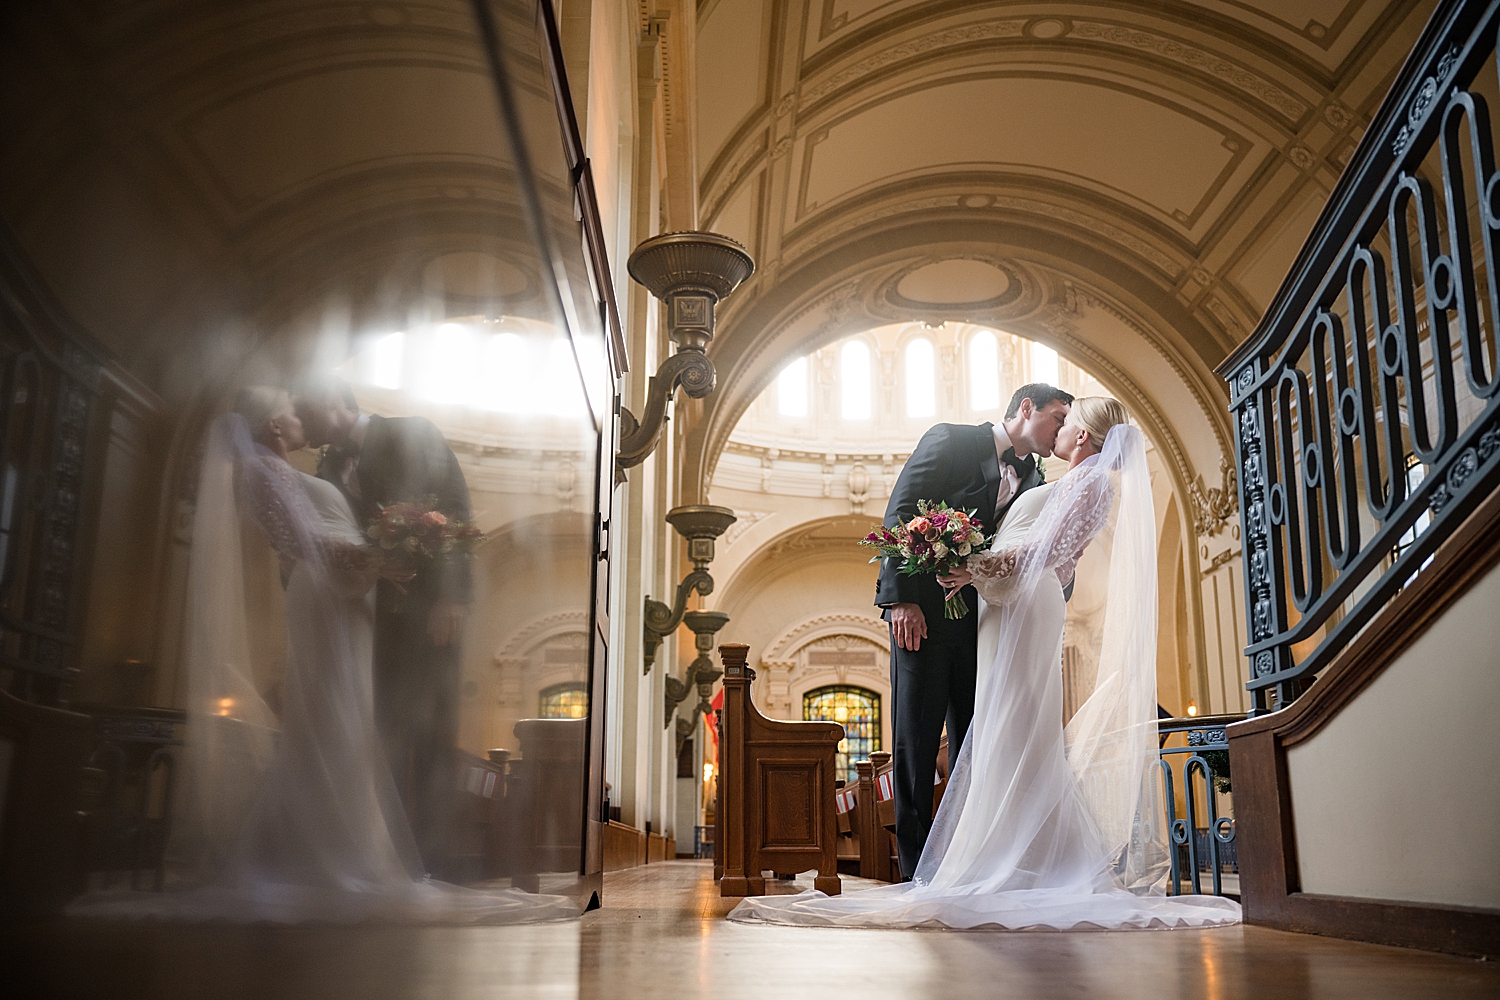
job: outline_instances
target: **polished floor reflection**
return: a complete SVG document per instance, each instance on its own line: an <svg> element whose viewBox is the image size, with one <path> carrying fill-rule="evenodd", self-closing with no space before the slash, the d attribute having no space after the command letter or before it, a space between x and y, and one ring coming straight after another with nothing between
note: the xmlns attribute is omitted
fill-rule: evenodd
<svg viewBox="0 0 1500 1000"><path fill-rule="evenodd" d="M856 997L865 1000L940 998L1214 998L1348 998L1352 1000L1500 997L1500 967L1420 952L1244 927L1208 931L1002 934L744 927L720 920L734 902L718 898L705 862L669 862L607 875L605 906L573 923L503 928L151 928L64 924L9 933L0 942L7 997L189 998L370 998L665 998Z"/></svg>

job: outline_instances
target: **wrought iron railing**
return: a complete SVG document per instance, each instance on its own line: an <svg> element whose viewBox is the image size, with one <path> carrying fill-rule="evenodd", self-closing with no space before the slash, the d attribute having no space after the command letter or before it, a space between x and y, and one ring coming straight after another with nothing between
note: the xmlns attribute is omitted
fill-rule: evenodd
<svg viewBox="0 0 1500 1000"><path fill-rule="evenodd" d="M1495 326L1500 313L1500 176L1495 169L1490 105L1500 104L1495 59L1498 3L1449 2L1440 5L1371 125L1259 329L1220 369L1229 382L1236 434L1248 627L1252 715L1288 705L1407 582L1500 480L1500 421Z"/></svg>
<svg viewBox="0 0 1500 1000"><path fill-rule="evenodd" d="M1162 719L1157 725L1163 744L1160 750L1164 805L1170 842L1170 876L1173 895L1182 894L1185 875L1194 894L1203 893L1202 876L1205 871L1211 876L1211 893L1225 895L1224 874L1229 869L1238 874L1234 819L1220 814L1221 796L1227 794L1230 776L1226 725L1243 720L1245 715L1221 715L1196 718ZM1184 734L1186 745L1168 747L1166 743L1176 734ZM1182 789L1183 809L1179 815L1176 790ZM1181 765L1174 770L1174 760L1180 759Z"/></svg>
<svg viewBox="0 0 1500 1000"><path fill-rule="evenodd" d="M0 687L25 700L55 705L78 674L78 554L88 534L85 508L91 493L89 478L91 428L99 382L100 363L51 309L19 255L9 231L0 225Z"/></svg>

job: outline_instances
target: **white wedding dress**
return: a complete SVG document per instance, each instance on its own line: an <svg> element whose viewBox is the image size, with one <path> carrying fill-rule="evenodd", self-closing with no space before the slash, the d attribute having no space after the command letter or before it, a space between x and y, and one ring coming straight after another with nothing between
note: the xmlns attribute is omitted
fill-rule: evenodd
<svg viewBox="0 0 1500 1000"><path fill-rule="evenodd" d="M201 474L191 556L186 654L190 673L184 809L176 819L172 857L195 887L161 892L92 893L72 903L69 913L88 917L249 922L331 922L506 923L575 917L578 907L566 897L466 888L426 879L376 733L372 676L375 577L346 557L368 543L347 502L334 485L298 471L250 439L243 419L231 413L214 422ZM240 531L243 518L257 525L291 569L286 588L287 651L282 711L279 720L262 699L250 675Z"/></svg>
<svg viewBox="0 0 1500 1000"><path fill-rule="evenodd" d="M981 598L980 662L973 719L913 881L832 897L817 892L745 899L729 917L740 922L838 926L1039 929L1050 930L1203 927L1238 922L1239 904L1217 896L1165 896L1168 861L1157 765L1155 674L1156 583L1154 522L1143 441L1139 431L1123 424L1110 431L1102 455L1090 458L1055 483L1018 497L988 554L969 560ZM1111 522L1114 528L1108 567L1108 604L1092 693L1064 730L1061 658L1066 606L1062 590L1087 545Z"/></svg>

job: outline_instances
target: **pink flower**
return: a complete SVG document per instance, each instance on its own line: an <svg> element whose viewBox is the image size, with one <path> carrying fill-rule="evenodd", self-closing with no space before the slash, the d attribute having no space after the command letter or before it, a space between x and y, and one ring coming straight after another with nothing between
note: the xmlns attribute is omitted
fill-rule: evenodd
<svg viewBox="0 0 1500 1000"><path fill-rule="evenodd" d="M930 528L932 523L930 519L924 516L919 516L909 521L907 526L910 531L915 534L925 535Z"/></svg>
<svg viewBox="0 0 1500 1000"><path fill-rule="evenodd" d="M446 526L448 522L447 518L441 513L437 511L428 511L421 516L421 523L425 528L434 529L439 529Z"/></svg>

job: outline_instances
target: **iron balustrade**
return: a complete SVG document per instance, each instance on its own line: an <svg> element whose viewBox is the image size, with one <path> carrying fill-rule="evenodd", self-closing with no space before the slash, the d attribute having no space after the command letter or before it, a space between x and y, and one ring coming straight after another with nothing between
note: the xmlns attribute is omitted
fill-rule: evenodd
<svg viewBox="0 0 1500 1000"><path fill-rule="evenodd" d="M1246 717L1238 714L1159 720L1158 729L1163 745L1160 751L1164 806L1169 839L1170 877L1173 895L1182 895L1183 869L1187 870L1192 893L1202 894L1202 872L1207 864L1213 895L1224 895L1223 874L1226 865L1237 865L1234 818L1220 815L1216 778L1227 778L1227 767L1221 772L1205 754L1217 752L1228 754L1227 726ZM1182 817L1177 814L1177 774L1181 774L1184 808ZM1184 733L1188 745L1178 747L1165 747L1168 737ZM1198 826L1199 788L1206 812L1206 826ZM1178 772L1173 771L1173 758L1187 755Z"/></svg>
<svg viewBox="0 0 1500 1000"><path fill-rule="evenodd" d="M1500 3L1450 2L1441 3L1365 136L1256 333L1220 367L1230 386L1237 453L1252 715L1288 705L1411 578L1500 481L1500 417L1494 322L1500 314L1500 176L1495 169L1489 103L1500 100L1494 60Z"/></svg>
<svg viewBox="0 0 1500 1000"><path fill-rule="evenodd" d="M0 685L21 699L57 705L78 674L79 556L89 537L88 506L95 485L89 476L101 365L81 337L54 310L21 257L10 231L0 224L0 406Z"/></svg>

